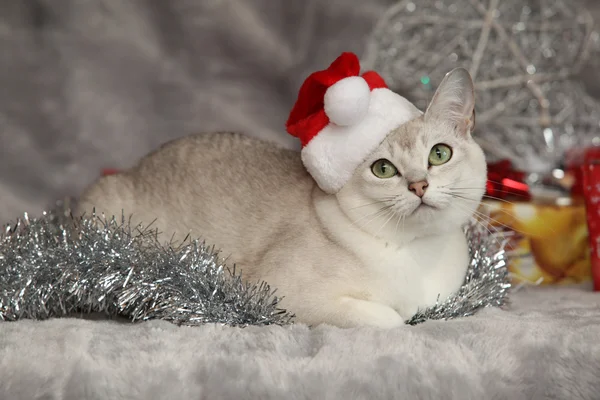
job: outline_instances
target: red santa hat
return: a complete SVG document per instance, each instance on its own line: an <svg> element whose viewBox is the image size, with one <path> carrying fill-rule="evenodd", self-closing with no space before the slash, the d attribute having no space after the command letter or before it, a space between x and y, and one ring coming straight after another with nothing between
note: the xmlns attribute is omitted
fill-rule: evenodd
<svg viewBox="0 0 600 400"><path fill-rule="evenodd" d="M298 98L291 112L286 125L288 133L300 139L302 146L301 157L306 168L322 190L328 193L337 193L351 177L356 169L381 143L390 132L405 123L421 115L420 111L406 99L388 89L386 84L380 75L373 71L366 72L360 75L360 64L358 58L354 53L342 53L326 70L312 73L304 82L300 89Z"/></svg>

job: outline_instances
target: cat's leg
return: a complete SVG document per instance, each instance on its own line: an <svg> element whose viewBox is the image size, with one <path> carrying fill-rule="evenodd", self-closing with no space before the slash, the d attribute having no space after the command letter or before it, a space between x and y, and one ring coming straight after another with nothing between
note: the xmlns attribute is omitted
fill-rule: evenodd
<svg viewBox="0 0 600 400"><path fill-rule="evenodd" d="M400 314L390 307L384 304L350 297L341 297L332 303L326 312L328 315L323 322L346 328L361 326L368 326L380 328L392 328L404 325L404 320Z"/></svg>
<svg viewBox="0 0 600 400"><path fill-rule="evenodd" d="M295 321L312 326L326 324L346 328L365 326L384 328L398 327L404 325L404 319L392 308L382 303L375 302L352 294L366 292L360 273L361 267L353 256L343 252L327 243L314 245L320 238L310 238L310 243L304 243L300 240L289 240L272 246L261 259L252 261L250 265L261 268L245 272L246 278L253 280L264 280L277 290L278 296L282 296L278 306L296 316ZM318 247L318 252L300 250L312 247ZM315 268L311 266L329 266L330 272L323 272L324 267ZM347 276L354 271L353 278ZM331 260L337 261L332 265Z"/></svg>

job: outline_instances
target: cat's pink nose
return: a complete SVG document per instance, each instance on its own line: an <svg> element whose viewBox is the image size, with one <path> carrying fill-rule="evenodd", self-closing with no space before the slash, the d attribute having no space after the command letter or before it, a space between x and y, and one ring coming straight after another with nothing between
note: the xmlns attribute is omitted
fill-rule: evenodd
<svg viewBox="0 0 600 400"><path fill-rule="evenodd" d="M416 194L417 196L422 197L424 196L426 188L428 187L428 182L424 180L416 182L414 182L409 184L409 190Z"/></svg>

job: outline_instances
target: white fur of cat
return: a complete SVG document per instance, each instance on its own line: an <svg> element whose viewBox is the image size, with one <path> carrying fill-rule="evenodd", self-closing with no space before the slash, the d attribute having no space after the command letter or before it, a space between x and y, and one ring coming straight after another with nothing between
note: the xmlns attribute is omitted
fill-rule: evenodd
<svg viewBox="0 0 600 400"><path fill-rule="evenodd" d="M299 153L236 134L218 133L190 136L167 143L127 171L99 179L81 195L78 213L90 214L93 209L108 216L132 215L132 224L153 222L166 240L180 240L189 234L216 246L242 270L244 277L252 282L265 280L283 297L281 306L296 315L296 321L312 325L325 323L342 327L369 326L389 328L401 325L419 309L432 305L458 290L464 279L469 258L466 240L462 228L477 208L485 189L486 167L483 152L470 136L474 121L474 94L472 81L465 69L457 69L446 76L425 113L415 110L414 119L391 132L378 148L356 170L352 178L337 194L329 195L320 190L302 165ZM433 146L441 142L452 149L452 156L446 164L429 166L428 157ZM389 160L399 173L384 180L375 176L371 166L380 159ZM428 185L420 198L408 184L425 180Z"/></svg>

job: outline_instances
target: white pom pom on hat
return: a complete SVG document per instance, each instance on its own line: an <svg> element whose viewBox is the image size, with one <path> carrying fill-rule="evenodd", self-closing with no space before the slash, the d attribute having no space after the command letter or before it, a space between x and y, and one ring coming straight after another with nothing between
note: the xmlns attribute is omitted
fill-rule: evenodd
<svg viewBox="0 0 600 400"><path fill-rule="evenodd" d="M300 139L302 146L301 156L305 167L323 191L332 194L338 192L351 177L356 169L379 145L391 131L422 114L415 106L403 97L389 90L383 79L375 71L369 71L360 75L360 64L357 56L352 53L343 53L325 70L315 72L306 79L299 91L299 95L286 124L287 132Z"/></svg>
<svg viewBox="0 0 600 400"><path fill-rule="evenodd" d="M361 121L366 115L369 107L371 90L365 79L359 76L352 76L343 79L337 82L327 89L324 98L324 110L332 123L341 126L347 126L354 125Z"/></svg>

